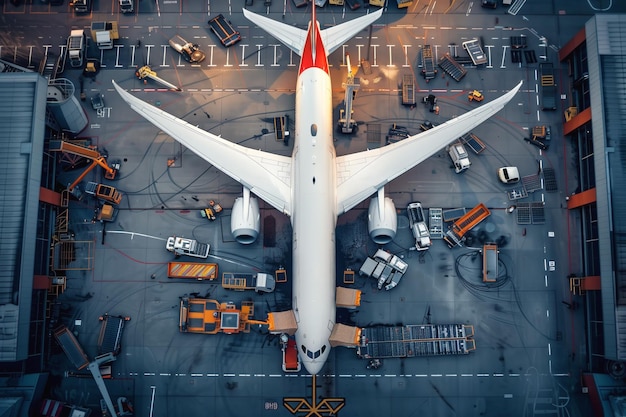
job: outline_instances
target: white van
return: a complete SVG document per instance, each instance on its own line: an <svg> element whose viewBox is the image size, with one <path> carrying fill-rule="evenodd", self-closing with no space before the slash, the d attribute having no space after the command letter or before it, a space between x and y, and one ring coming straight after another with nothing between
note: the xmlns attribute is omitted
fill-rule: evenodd
<svg viewBox="0 0 626 417"><path fill-rule="evenodd" d="M498 169L498 177L502 183L508 184L511 183L517 183L520 179L519 172L517 167L502 167Z"/></svg>

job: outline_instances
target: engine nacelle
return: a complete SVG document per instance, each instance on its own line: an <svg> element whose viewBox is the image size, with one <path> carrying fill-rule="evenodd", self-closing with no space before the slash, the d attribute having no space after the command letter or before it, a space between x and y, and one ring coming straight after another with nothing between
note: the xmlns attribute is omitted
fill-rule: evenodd
<svg viewBox="0 0 626 417"><path fill-rule="evenodd" d="M232 210L231 217L231 232L236 241L242 244L251 244L255 241L259 234L260 228L260 215L258 202L256 198L252 197L246 198L244 197L240 197L235 200ZM248 201L247 208L244 201Z"/></svg>
<svg viewBox="0 0 626 417"><path fill-rule="evenodd" d="M368 231L371 238L375 243L382 245L389 243L394 239L397 231L397 215L395 206L392 199L384 197L382 207L379 203L379 197L373 197L370 202L368 213ZM383 211L381 214L381 206Z"/></svg>

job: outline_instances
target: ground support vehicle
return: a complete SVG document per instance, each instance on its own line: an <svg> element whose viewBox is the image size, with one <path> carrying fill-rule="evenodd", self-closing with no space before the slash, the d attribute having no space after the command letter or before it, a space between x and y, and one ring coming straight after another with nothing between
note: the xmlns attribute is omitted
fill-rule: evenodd
<svg viewBox="0 0 626 417"><path fill-rule="evenodd" d="M105 172L104 175L105 179L114 180L120 167L120 163L116 162L109 165L107 162L107 156L101 153L94 147L81 145L62 140L51 140L49 143L49 150L55 152L59 152L84 158L91 161L91 163L79 177L72 182L68 187L68 191L71 193L74 189L90 171L98 165L102 167Z"/></svg>
<svg viewBox="0 0 626 417"><path fill-rule="evenodd" d="M176 51L181 54L186 61L192 63L201 63L206 57L205 53L199 49L198 45L187 41L180 36L177 35L169 40L169 45Z"/></svg>
<svg viewBox="0 0 626 417"><path fill-rule="evenodd" d="M67 356L75 367L79 370L86 368L89 364L89 360L73 333L65 326L61 326L54 331L55 338Z"/></svg>
<svg viewBox="0 0 626 417"><path fill-rule="evenodd" d="M454 165L455 171L457 174L467 169L471 166L471 162L463 144L459 141L450 145L446 149Z"/></svg>
<svg viewBox="0 0 626 417"><path fill-rule="evenodd" d="M506 184L518 182L520 180L519 171L517 167L513 167L509 166L510 167L502 167L498 169L498 177L501 182Z"/></svg>
<svg viewBox="0 0 626 417"><path fill-rule="evenodd" d="M246 333L250 331L250 321L254 313L254 304L250 301L243 301L241 307L237 308L234 303L221 303L215 300L200 298L185 297L181 297L180 304L180 315L179 326L180 332L212 334L216 334L221 332L229 334L242 332Z"/></svg>
<svg viewBox="0 0 626 417"><path fill-rule="evenodd" d="M186 295L180 298L180 307L179 328L180 332L190 333L216 334L221 332L229 334L240 333L249 333L251 325L255 324L268 326L268 331L272 334L279 334L284 333L293 335L297 329L297 324L293 310L268 313L267 320L256 320L252 318L254 314L254 302L244 300L239 308L233 302L221 303L215 300L194 297Z"/></svg>
<svg viewBox="0 0 626 417"><path fill-rule="evenodd" d="M420 202L412 202L407 207L407 213L409 220L409 225L415 239L415 249L418 251L423 251L428 249L431 245L430 233L426 223L426 219L423 212L422 206Z"/></svg>
<svg viewBox="0 0 626 417"><path fill-rule="evenodd" d="M120 11L123 13L130 13L134 12L134 0L119 0Z"/></svg>
<svg viewBox="0 0 626 417"><path fill-rule="evenodd" d="M543 150L548 150L551 140L551 130L550 126L536 126L531 129L531 133L530 137L526 137L523 139Z"/></svg>
<svg viewBox="0 0 626 417"><path fill-rule="evenodd" d="M76 68L82 67L85 52L86 44L86 37L83 29L78 29L76 30L71 30L70 35L67 40L67 51L69 58L71 67Z"/></svg>
<svg viewBox="0 0 626 417"><path fill-rule="evenodd" d="M474 153L479 154L487 147L482 140L473 133L468 133L459 138L463 144L468 146Z"/></svg>
<svg viewBox="0 0 626 417"><path fill-rule="evenodd" d="M241 290L239 291L248 290L254 290L257 292L264 292L268 293L274 291L275 287L275 280L272 275L265 273L236 273L224 272L222 276L222 287L226 289Z"/></svg>
<svg viewBox="0 0 626 417"><path fill-rule="evenodd" d="M138 78L143 80L150 79L172 90L177 91L181 91L181 89L173 84L157 76L157 73L150 68L148 65L141 67L137 70L135 74Z"/></svg>
<svg viewBox="0 0 626 417"><path fill-rule="evenodd" d="M467 51L473 63L477 66L486 64L488 60L484 52L480 43L478 39L472 39L462 43L463 48Z"/></svg>
<svg viewBox="0 0 626 417"><path fill-rule="evenodd" d="M471 101L482 102L484 99L484 97L482 93L481 93L477 90L472 90L468 95L468 99L471 103Z"/></svg>
<svg viewBox="0 0 626 417"><path fill-rule="evenodd" d="M491 243L483 245L481 252L482 254L482 270L483 282L496 282L498 275L498 262L499 264L498 256L499 252L496 244Z"/></svg>
<svg viewBox="0 0 626 417"><path fill-rule="evenodd" d="M336 289L336 306L341 308L345 308L352 309L359 307L361 302L361 291L356 289L348 288L337 286Z"/></svg>
<svg viewBox="0 0 626 417"><path fill-rule="evenodd" d="M382 289L383 285L385 286L385 290L389 290L397 286L402 277L408 268L408 264L395 255L393 255L379 248L373 257L368 257L360 268L359 275L370 276L377 280L378 289Z"/></svg>
<svg viewBox="0 0 626 417"><path fill-rule="evenodd" d="M112 222L116 220L119 210L115 207L109 204L104 204L98 208L98 212L96 216L96 220L102 222L106 221L108 222Z"/></svg>
<svg viewBox="0 0 626 417"><path fill-rule="evenodd" d="M173 236L168 238L166 244L166 249L171 252L175 253L176 257L183 255L200 258L207 258L209 253L210 245L206 243L201 243L196 240Z"/></svg>
<svg viewBox="0 0 626 417"><path fill-rule="evenodd" d="M428 105L429 111L435 113L435 114L439 114L439 108L437 105L437 99L435 95L431 94L427 95L429 96L424 96L422 100L424 104Z"/></svg>
<svg viewBox="0 0 626 417"><path fill-rule="evenodd" d="M420 124L420 131L426 131L431 129L435 127L430 121L426 120L424 122Z"/></svg>
<svg viewBox="0 0 626 417"><path fill-rule="evenodd" d="M435 78L437 73L437 69L436 69L431 45L424 45L422 52L422 74L427 83L430 80Z"/></svg>
<svg viewBox="0 0 626 417"><path fill-rule="evenodd" d="M399 8L406 8L410 7L413 3L413 0L396 0L398 9Z"/></svg>
<svg viewBox="0 0 626 417"><path fill-rule="evenodd" d="M118 205L122 199L122 195L116 188L107 185L94 182L88 182L85 187L85 193L88 194L93 195L100 200L103 201Z"/></svg>
<svg viewBox="0 0 626 417"><path fill-rule="evenodd" d="M280 342L281 346L283 362L282 363L282 368L284 372L299 372L301 369L301 364L299 358L297 346L295 340L295 338L283 333L280 338Z"/></svg>
<svg viewBox="0 0 626 417"><path fill-rule="evenodd" d="M402 104L405 105L413 106L416 104L415 97L415 77L411 74L404 74L402 84Z"/></svg>
<svg viewBox="0 0 626 417"><path fill-rule="evenodd" d="M355 132L357 125L356 121L352 118L353 112L353 102L360 87L360 82L359 78L355 78L355 74L352 70L349 54L346 54L347 69L348 71L345 83L341 84L345 89L343 106L340 110L340 114L338 123L342 133L347 134L351 134Z"/></svg>
<svg viewBox="0 0 626 417"><path fill-rule="evenodd" d="M539 68L541 79L541 106L542 110L556 110L556 86L554 76L554 71L552 63L540 63Z"/></svg>
<svg viewBox="0 0 626 417"><path fill-rule="evenodd" d="M446 233L444 239L450 248L461 245L466 233L468 232L490 215L490 211L483 203L479 203L477 206L455 221Z"/></svg>
<svg viewBox="0 0 626 417"><path fill-rule="evenodd" d="M201 280L213 280L217 278L218 270L218 264L212 263L175 262L168 262L168 278L190 279Z"/></svg>
<svg viewBox="0 0 626 417"><path fill-rule="evenodd" d="M449 53L445 53L440 59L438 64L442 69L445 72L450 76L457 82L461 80L465 76L467 72L464 67L457 62Z"/></svg>
<svg viewBox="0 0 626 417"><path fill-rule="evenodd" d="M74 8L74 12L77 13L89 13L91 9L91 0L73 0L68 4Z"/></svg>
<svg viewBox="0 0 626 417"><path fill-rule="evenodd" d="M96 43L99 49L104 50L113 49L114 41L115 40L119 39L118 22L116 21L107 22L103 21L96 22L91 22L91 37Z"/></svg>
<svg viewBox="0 0 626 417"><path fill-rule="evenodd" d="M90 98L92 108L97 111L98 110L103 109L105 106L104 99L101 93L98 93L93 96Z"/></svg>
<svg viewBox="0 0 626 417"><path fill-rule="evenodd" d="M474 331L473 326L462 324L444 324L438 325L428 324L420 325L384 326L361 328L361 338L360 343L357 347L357 355L362 358L402 358L428 356L459 355L466 355L475 349Z"/></svg>
<svg viewBox="0 0 626 417"><path fill-rule="evenodd" d="M223 46L228 47L233 45L241 40L241 35L223 15L220 14L215 17L209 20L208 23L210 29L219 39Z"/></svg>
<svg viewBox="0 0 626 417"><path fill-rule="evenodd" d="M110 353L116 356L121 352L121 339L125 322L130 320L130 317L124 316L112 316L105 314L98 319L102 322L97 345L99 355Z"/></svg>
<svg viewBox="0 0 626 417"><path fill-rule="evenodd" d="M386 137L386 144L394 143L407 138L411 135L408 130L405 126L400 126L394 123L390 128Z"/></svg>

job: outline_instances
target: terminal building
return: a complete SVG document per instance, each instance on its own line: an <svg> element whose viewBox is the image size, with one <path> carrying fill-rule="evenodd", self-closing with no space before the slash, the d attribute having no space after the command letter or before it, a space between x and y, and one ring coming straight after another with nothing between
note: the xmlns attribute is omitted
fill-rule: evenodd
<svg viewBox="0 0 626 417"><path fill-rule="evenodd" d="M626 391L624 380L626 376L626 39L626 15L595 15L559 52L559 58L567 70L562 79L561 93L567 93L569 103L563 102L566 108L563 134L574 150L578 181L577 189L569 190L568 209L579 211L581 240L580 273L570 276L570 286L575 295L581 295L585 307L588 365L589 374L583 376L583 390L588 389L596 415L608 415L609 410L619 410Z"/></svg>

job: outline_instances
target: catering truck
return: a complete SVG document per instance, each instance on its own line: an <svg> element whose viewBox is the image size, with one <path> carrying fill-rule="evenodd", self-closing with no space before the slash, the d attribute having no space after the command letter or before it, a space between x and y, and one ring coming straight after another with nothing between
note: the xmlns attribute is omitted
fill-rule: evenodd
<svg viewBox="0 0 626 417"><path fill-rule="evenodd" d="M459 141L448 146L447 149L449 155L451 159L454 164L455 171L457 174L469 168L471 164L469 157L465 148L463 144Z"/></svg>
<svg viewBox="0 0 626 417"><path fill-rule="evenodd" d="M418 251L422 251L426 250L431 246L432 242L431 242L429 229L426 224L426 220L423 211L422 206L420 202L412 202L407 207L407 213L411 230L415 239L415 249Z"/></svg>

